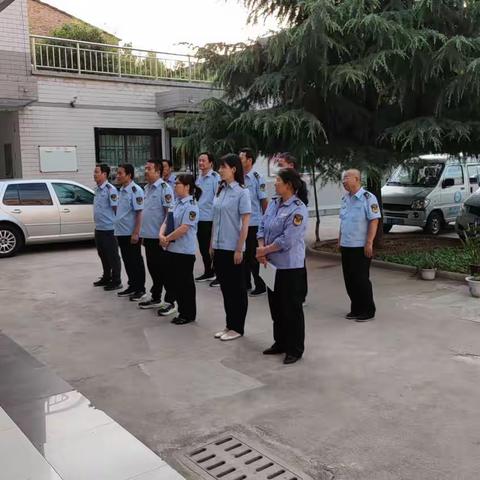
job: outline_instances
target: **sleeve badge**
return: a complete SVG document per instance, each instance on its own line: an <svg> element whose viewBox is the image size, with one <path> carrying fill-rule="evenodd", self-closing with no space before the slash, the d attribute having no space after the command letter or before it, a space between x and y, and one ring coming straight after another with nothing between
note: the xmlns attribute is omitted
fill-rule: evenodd
<svg viewBox="0 0 480 480"><path fill-rule="evenodd" d="M110 197L112 201L116 201L117 199L117 195L115 194L111 194Z"/></svg>
<svg viewBox="0 0 480 480"><path fill-rule="evenodd" d="M303 220L303 216L300 214L295 214L293 220L293 224L296 226L300 226L302 224Z"/></svg>
<svg viewBox="0 0 480 480"><path fill-rule="evenodd" d="M266 188L266 187L265 183L261 183L263 184L260 184L260 191L264 192Z"/></svg>
<svg viewBox="0 0 480 480"><path fill-rule="evenodd" d="M196 212L194 211L190 211L189 216L190 221L191 221L195 220L196 216Z"/></svg>
<svg viewBox="0 0 480 480"><path fill-rule="evenodd" d="M373 213L377 213L379 212L379 208L378 204L375 203L371 205L371 209Z"/></svg>
<svg viewBox="0 0 480 480"><path fill-rule="evenodd" d="M136 203L139 205L143 204L143 198L141 197L136 197Z"/></svg>
<svg viewBox="0 0 480 480"><path fill-rule="evenodd" d="M170 194L166 194L165 197L166 202L169 202L170 203L172 199L172 195Z"/></svg>

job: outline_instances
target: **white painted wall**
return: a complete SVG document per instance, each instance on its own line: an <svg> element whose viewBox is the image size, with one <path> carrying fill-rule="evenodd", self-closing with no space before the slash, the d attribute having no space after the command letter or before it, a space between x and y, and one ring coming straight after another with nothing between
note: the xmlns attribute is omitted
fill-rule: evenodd
<svg viewBox="0 0 480 480"><path fill-rule="evenodd" d="M55 77L44 77L38 76L39 101L19 113L23 171L24 178L48 177L53 178L67 178L88 185L93 185L92 173L95 165L95 151L94 128L117 128L164 129L164 120L155 112L155 93L166 88L159 86ZM79 171L74 173L41 174L38 146L76 146ZM76 105L73 109L69 103L76 97Z"/></svg>
<svg viewBox="0 0 480 480"><path fill-rule="evenodd" d="M0 13L0 50L29 53L28 21L27 6L27 0L16 0Z"/></svg>

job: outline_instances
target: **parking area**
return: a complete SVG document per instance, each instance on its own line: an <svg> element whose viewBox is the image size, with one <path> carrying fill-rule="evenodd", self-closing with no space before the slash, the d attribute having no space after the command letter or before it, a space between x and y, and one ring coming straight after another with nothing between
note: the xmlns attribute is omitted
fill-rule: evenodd
<svg viewBox="0 0 480 480"><path fill-rule="evenodd" d="M225 432L237 432L264 445L290 465L316 478L376 480L418 478L424 480L474 479L480 470L478 399L480 395L480 319L477 300L469 296L465 285L448 281L422 282L405 273L372 269L377 305L377 320L362 325L342 318L348 309L339 262L333 259L308 258L309 294L306 308L307 338L305 359L293 366L284 366L279 358L262 356L261 350L271 344L271 322L265 297L250 299L245 337L233 343L213 340L213 333L224 324L220 290L202 284L197 286L198 320L194 325L176 326L151 311L140 311L131 302L90 286L100 270L94 247L88 244L33 248L22 255L1 261L2 281L0 288L1 332L15 341L153 450L187 478L198 478L178 461L177 453ZM322 223L322 238L334 236L336 227L334 218Z"/></svg>

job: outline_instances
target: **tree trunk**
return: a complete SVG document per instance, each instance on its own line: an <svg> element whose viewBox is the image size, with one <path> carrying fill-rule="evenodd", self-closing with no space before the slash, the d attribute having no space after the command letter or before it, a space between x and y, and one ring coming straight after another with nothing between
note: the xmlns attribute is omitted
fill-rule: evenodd
<svg viewBox="0 0 480 480"><path fill-rule="evenodd" d="M381 194L381 179L375 174L372 175L368 175L367 182L367 190L375 195L379 203L380 212L382 213L382 217L380 218L376 235L374 241L374 248L383 248L383 236L384 238L383 229L383 210Z"/></svg>
<svg viewBox="0 0 480 480"><path fill-rule="evenodd" d="M320 242L319 228L321 223L319 210L318 199L317 191L316 186L316 181L315 166L314 164L310 166L311 170L312 180L312 184L314 192L315 208L316 215L315 234L315 238L316 244Z"/></svg>

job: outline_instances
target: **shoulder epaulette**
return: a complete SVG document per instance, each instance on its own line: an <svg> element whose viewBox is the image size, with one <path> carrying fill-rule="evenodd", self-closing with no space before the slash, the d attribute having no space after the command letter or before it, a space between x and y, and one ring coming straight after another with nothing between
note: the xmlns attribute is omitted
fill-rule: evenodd
<svg viewBox="0 0 480 480"><path fill-rule="evenodd" d="M371 194L367 191L365 191L364 194L365 198L368 198L366 199L370 198Z"/></svg>
<svg viewBox="0 0 480 480"><path fill-rule="evenodd" d="M260 176L258 173L259 172L254 171L253 174L256 179L259 180Z"/></svg>
<svg viewBox="0 0 480 480"><path fill-rule="evenodd" d="M302 202L301 201L297 199L294 203L298 206L302 204Z"/></svg>
<svg viewBox="0 0 480 480"><path fill-rule="evenodd" d="M241 184L239 184L240 187L244 189L247 188L245 185Z"/></svg>
<svg viewBox="0 0 480 480"><path fill-rule="evenodd" d="M107 182L106 186L109 190L110 188L111 190L112 186L111 184Z"/></svg>
<svg viewBox="0 0 480 480"><path fill-rule="evenodd" d="M132 192L134 192L134 194L137 190L137 189L133 184L132 188Z"/></svg>

